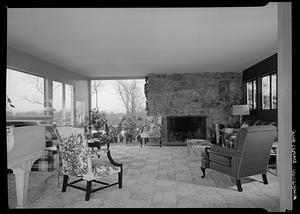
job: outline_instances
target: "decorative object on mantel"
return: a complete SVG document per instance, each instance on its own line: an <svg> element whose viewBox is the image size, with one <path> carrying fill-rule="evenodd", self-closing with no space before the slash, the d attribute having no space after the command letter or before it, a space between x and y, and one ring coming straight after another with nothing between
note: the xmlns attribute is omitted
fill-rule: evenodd
<svg viewBox="0 0 300 214"><path fill-rule="evenodd" d="M240 124L239 124L241 128L242 122L242 115L248 115L250 114L249 110L249 106L247 105L233 105L232 108L232 115L239 115L240 117Z"/></svg>

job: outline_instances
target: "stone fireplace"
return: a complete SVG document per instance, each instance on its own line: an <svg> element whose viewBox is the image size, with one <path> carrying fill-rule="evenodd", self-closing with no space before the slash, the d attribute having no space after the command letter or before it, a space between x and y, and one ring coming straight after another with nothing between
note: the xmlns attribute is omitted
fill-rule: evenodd
<svg viewBox="0 0 300 214"><path fill-rule="evenodd" d="M201 137L209 140L210 134L210 129L213 123L228 125L239 119L231 116L231 104L240 104L242 101L242 72L203 72L201 73L189 73L167 74L150 74L146 77L145 92L147 103L146 107L148 116L155 115L162 116L162 142L175 141L179 142L190 135L196 138Z"/></svg>
<svg viewBox="0 0 300 214"><path fill-rule="evenodd" d="M204 116L170 116L172 117L167 117L167 138L168 142L174 142L176 141L183 142L187 139L206 139L206 117Z"/></svg>

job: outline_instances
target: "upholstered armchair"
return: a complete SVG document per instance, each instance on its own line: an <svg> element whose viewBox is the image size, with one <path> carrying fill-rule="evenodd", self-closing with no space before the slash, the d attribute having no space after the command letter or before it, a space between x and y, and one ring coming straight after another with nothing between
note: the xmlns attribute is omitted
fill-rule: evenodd
<svg viewBox="0 0 300 214"><path fill-rule="evenodd" d="M63 181L62 192L65 192L68 186L76 188L82 190L86 192L85 199L87 202L90 198L90 194L101 189L109 187L118 184L119 188L122 188L122 164L114 161L112 157L108 145L107 149L103 149L97 150L97 155L91 153L94 151L88 149L87 143L82 133L73 134L68 137L64 137L59 145L60 154L62 162L62 172L64 176ZM102 182L97 179L108 176L113 174L118 174L118 181L113 183ZM74 184L83 180L87 182L86 188L74 185ZM105 185L95 189L92 189L92 181L103 185ZM81 179L68 183L69 176L72 177L78 177ZM98 156L100 154L100 158L93 158Z"/></svg>
<svg viewBox="0 0 300 214"><path fill-rule="evenodd" d="M202 179L205 177L205 169L208 168L216 170L224 173L236 179L236 183L238 191L242 192L241 179L242 178L258 174L262 174L264 184L268 184L266 175L268 163L274 138L275 137L276 127L272 125L262 125L260 126L254 126L242 128L239 131L238 135L235 139L233 148L227 148L216 145L212 145L206 152L202 153L202 162L201 169L203 173Z"/></svg>

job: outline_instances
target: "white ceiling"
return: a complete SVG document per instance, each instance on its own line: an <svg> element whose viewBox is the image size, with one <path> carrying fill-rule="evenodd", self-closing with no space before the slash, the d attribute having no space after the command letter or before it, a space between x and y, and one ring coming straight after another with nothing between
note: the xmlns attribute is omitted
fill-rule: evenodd
<svg viewBox="0 0 300 214"><path fill-rule="evenodd" d="M270 3L263 7L185 8L9 8L7 22L7 45L12 47L88 77L104 78L125 77L140 77L152 73L211 72L240 71L277 52L277 3Z"/></svg>

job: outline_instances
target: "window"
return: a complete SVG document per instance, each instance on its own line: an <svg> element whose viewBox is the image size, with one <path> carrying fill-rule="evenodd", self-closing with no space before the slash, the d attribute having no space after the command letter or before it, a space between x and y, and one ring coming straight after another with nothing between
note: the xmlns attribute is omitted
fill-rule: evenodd
<svg viewBox="0 0 300 214"><path fill-rule="evenodd" d="M252 80L252 81L247 82L246 86L247 88L247 104L249 107L249 109L255 109L257 108L256 97L256 80Z"/></svg>
<svg viewBox="0 0 300 214"><path fill-rule="evenodd" d="M73 86L68 84L53 81L53 106L56 110L53 115L54 121L59 125L73 125Z"/></svg>
<svg viewBox="0 0 300 214"><path fill-rule="evenodd" d="M11 101L14 107L10 107L10 106L6 108L6 112L7 116L43 116L44 114L43 110L44 106L44 78L7 68L6 71L7 76L6 77L6 95Z"/></svg>
<svg viewBox="0 0 300 214"><path fill-rule="evenodd" d="M262 109L277 109L277 76L276 74L277 73L262 77Z"/></svg>

